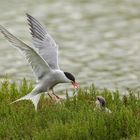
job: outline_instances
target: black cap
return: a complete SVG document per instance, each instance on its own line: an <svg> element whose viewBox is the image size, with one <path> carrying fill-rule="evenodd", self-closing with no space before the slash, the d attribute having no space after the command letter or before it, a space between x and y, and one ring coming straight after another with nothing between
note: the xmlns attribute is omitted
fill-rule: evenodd
<svg viewBox="0 0 140 140"><path fill-rule="evenodd" d="M75 82L75 78L72 74L68 72L64 72L65 76L70 80L74 82Z"/></svg>

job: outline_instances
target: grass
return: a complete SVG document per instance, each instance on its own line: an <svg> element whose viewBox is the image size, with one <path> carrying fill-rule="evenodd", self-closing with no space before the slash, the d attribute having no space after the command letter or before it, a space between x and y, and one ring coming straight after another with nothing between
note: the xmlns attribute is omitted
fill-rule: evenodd
<svg viewBox="0 0 140 140"><path fill-rule="evenodd" d="M66 92L67 98L63 103L59 104L55 103L49 99L45 99L42 97L39 103L38 112L35 112L33 105L30 101L23 101L10 105L10 101L11 102L15 100L29 92L32 88L32 84L28 84L24 79L20 85L16 85L16 83L12 83L12 84L7 81L2 82L0 86L0 139L3 140L66 140L127 140L139 140L140 136L140 100L135 96L140 94L130 90L129 91L129 95L125 100L121 100L119 91L112 92L106 89L101 91L92 86L86 89L79 89L77 95L70 99ZM107 113L102 110L95 110L95 99L97 95L101 95L105 98L107 103L107 107L112 111L112 114Z"/></svg>

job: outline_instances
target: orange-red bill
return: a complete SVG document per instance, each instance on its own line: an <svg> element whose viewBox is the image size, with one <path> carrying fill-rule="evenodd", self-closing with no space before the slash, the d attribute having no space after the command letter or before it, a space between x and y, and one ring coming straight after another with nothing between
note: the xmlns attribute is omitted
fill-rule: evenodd
<svg viewBox="0 0 140 140"><path fill-rule="evenodd" d="M73 81L72 84L76 90L79 86L78 83L77 83Z"/></svg>

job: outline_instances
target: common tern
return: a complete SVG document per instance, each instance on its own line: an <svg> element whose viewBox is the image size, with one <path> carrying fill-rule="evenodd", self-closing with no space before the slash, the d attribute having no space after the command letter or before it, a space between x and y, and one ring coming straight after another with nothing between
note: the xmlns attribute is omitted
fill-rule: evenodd
<svg viewBox="0 0 140 140"><path fill-rule="evenodd" d="M111 110L110 110L106 107L106 103L104 98L101 96L97 96L96 98L96 102L95 102L97 110L98 109L102 109L109 113L112 113Z"/></svg>
<svg viewBox="0 0 140 140"><path fill-rule="evenodd" d="M7 40L12 43L12 45L18 49L24 55L28 62L31 66L37 80L37 84L36 85L31 92L17 100L11 103L14 103L23 100L30 100L34 103L35 110L37 110L37 106L41 95L43 92L47 92L50 97L56 97L52 99L58 100L61 98L60 97L56 95L55 95L53 90L54 86L60 83L71 83L75 87L73 88L78 88L78 84L75 80L75 78L71 73L67 72L63 72L60 68L58 64L58 46L55 42L53 38L50 36L48 32L35 18L28 14L26 14L27 16L28 23L30 27L31 35L32 35L33 47L31 47L26 44L17 38L8 31L2 26L0 26L0 30Z"/></svg>

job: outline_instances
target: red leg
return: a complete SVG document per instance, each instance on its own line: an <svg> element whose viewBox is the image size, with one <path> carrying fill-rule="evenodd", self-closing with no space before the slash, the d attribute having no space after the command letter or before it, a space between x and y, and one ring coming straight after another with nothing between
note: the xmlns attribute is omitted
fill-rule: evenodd
<svg viewBox="0 0 140 140"><path fill-rule="evenodd" d="M52 90L52 94L58 99L63 99L61 98L54 93L53 88Z"/></svg>
<svg viewBox="0 0 140 140"><path fill-rule="evenodd" d="M52 99L53 99L50 93L48 92L49 97Z"/></svg>
<svg viewBox="0 0 140 140"><path fill-rule="evenodd" d="M53 90L49 90L48 93L49 97L53 100L57 102L61 100L62 100L59 96L55 95Z"/></svg>

